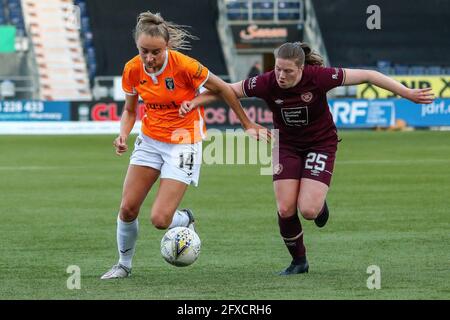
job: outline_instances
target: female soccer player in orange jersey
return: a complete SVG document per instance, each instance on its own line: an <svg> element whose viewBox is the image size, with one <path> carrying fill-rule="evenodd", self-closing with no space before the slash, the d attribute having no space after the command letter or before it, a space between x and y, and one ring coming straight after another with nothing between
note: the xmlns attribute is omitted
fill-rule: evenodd
<svg viewBox="0 0 450 320"><path fill-rule="evenodd" d="M158 13L144 12L139 15L135 31L135 39L139 54L126 63L122 78L122 87L126 94L124 110L121 118L120 133L113 144L119 156L128 150L127 139L135 123L139 96L143 99L145 106L145 115L142 120L141 132L137 138L124 184L121 204L117 221L117 241L119 253L119 262L103 275L100 279L124 278L131 274L132 263L138 232L138 215L142 204L157 179L160 178L160 185L151 212L151 222L158 230L182 226L193 228L194 222L192 211L188 209L178 210L179 205L189 184L197 185L202 157L202 141L206 133L203 108L199 108L183 117L179 117L179 109L183 101L193 100L202 86L217 94L230 105L238 117L244 129L256 132L263 128L248 119L231 87L197 61L175 50L189 48L188 38L195 38L178 25L165 21Z"/></svg>

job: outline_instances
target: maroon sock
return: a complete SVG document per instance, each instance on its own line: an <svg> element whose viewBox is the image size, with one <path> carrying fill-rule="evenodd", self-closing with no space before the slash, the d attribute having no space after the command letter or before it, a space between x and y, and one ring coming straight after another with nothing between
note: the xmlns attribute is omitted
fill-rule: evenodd
<svg viewBox="0 0 450 320"><path fill-rule="evenodd" d="M286 218L282 218L278 213L278 221L281 235L284 241L287 248L292 256L293 260L296 260L306 255L306 249L303 242L303 233L301 223L298 216L297 211L293 216Z"/></svg>

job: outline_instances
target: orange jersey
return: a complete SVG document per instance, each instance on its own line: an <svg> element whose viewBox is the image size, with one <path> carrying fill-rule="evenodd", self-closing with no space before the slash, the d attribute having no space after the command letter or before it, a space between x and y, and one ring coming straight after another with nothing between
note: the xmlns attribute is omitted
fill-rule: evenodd
<svg viewBox="0 0 450 320"><path fill-rule="evenodd" d="M122 87L126 94L131 95L139 94L145 104L145 115L142 120L142 132L156 140L168 143L194 143L203 139L206 134L206 126L204 120L204 108L200 107L191 111L183 118L179 116L179 109L183 101L193 99L197 94L201 86L208 80L209 70L194 59L176 51L167 50L165 61L160 71L151 74L146 71L143 63L138 55L126 63L122 77Z"/></svg>

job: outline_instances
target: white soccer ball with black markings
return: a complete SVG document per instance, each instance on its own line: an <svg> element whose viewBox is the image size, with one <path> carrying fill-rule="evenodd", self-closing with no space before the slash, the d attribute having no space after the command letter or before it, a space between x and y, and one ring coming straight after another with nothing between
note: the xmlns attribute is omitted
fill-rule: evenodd
<svg viewBox="0 0 450 320"><path fill-rule="evenodd" d="M170 229L166 232L161 241L161 254L166 261L174 266L181 267L190 265L196 261L200 253L201 245L201 240L196 232L186 227L177 227Z"/></svg>

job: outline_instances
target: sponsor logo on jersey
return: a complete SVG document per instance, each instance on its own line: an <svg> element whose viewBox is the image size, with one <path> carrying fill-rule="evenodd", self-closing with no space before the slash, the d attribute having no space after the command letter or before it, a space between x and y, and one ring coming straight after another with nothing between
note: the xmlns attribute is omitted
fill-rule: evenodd
<svg viewBox="0 0 450 320"><path fill-rule="evenodd" d="M311 101L313 97L313 94L310 92L306 92L302 94L301 95L301 100L307 103Z"/></svg>
<svg viewBox="0 0 450 320"><path fill-rule="evenodd" d="M143 85L148 81L146 80L140 80L140 84Z"/></svg>
<svg viewBox="0 0 450 320"><path fill-rule="evenodd" d="M172 78L165 78L166 89L167 88L169 90L174 90L175 86L174 83L174 79Z"/></svg>

